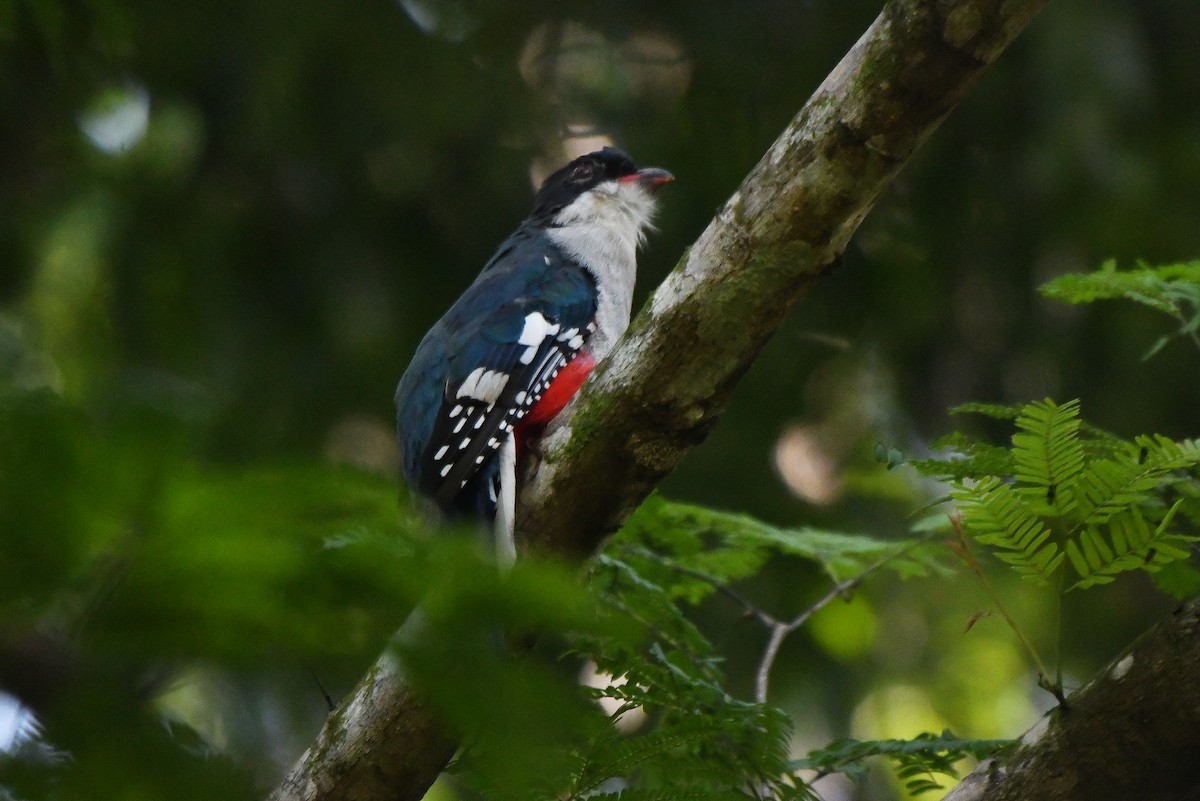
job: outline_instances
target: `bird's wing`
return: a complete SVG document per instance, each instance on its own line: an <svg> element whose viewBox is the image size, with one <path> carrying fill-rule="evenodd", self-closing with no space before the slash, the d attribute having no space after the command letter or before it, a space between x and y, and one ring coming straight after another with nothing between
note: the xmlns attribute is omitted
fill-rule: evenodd
<svg viewBox="0 0 1200 801"><path fill-rule="evenodd" d="M561 369L577 355L589 338L596 307L596 287L586 270L554 253L533 256L542 264L522 262L490 269L456 304L464 322L456 326L447 348L448 366L444 392L422 467L424 488L446 509L476 472L491 459L525 413L532 408ZM509 298L496 304L497 295Z"/></svg>

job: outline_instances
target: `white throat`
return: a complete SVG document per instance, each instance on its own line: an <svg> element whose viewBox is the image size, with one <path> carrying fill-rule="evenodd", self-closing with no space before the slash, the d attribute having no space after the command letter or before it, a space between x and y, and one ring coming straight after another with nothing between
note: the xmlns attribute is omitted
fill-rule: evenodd
<svg viewBox="0 0 1200 801"><path fill-rule="evenodd" d="M606 181L585 193L556 214L547 232L551 240L592 274L598 290L597 327L588 348L597 361L605 357L629 325L636 272L636 250L642 243L656 208L655 197L638 184L622 184L617 181Z"/></svg>

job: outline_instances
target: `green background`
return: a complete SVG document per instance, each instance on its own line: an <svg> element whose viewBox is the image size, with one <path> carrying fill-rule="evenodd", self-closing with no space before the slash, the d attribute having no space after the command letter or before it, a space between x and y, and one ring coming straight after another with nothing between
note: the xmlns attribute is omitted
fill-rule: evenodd
<svg viewBox="0 0 1200 801"><path fill-rule="evenodd" d="M0 423L0 667L41 629L62 625L82 644L70 690L47 708L72 709L51 741L89 755L88 769L132 798L252 795L270 785L310 740L325 712L313 673L336 698L364 671L414 595L412 581L388 572L398 547L383 541L343 554L320 543L375 522L399 531L411 523L396 502L390 395L417 342L529 208L533 180L589 142L610 141L676 176L641 261L638 298L648 295L880 8L859 0L632 2L206 2L8 0L0 6L0 375L7 387ZM1172 323L1126 303L1074 308L1039 298L1036 286L1061 272L1094 270L1103 260L1169 262L1200 256L1200 75L1195 66L1200 7L1184 0L1053 2L920 151L864 223L839 268L801 303L742 383L718 428L661 487L669 497L745 512L782 525L810 525L898 538L935 489L873 461L877 442L911 454L960 423L945 414L955 402L1082 398L1086 418L1119 434L1196 435L1200 353L1179 341L1146 362L1140 357ZM795 718L797 753L839 736L906 736L947 726L972 737L1016 736L1049 703L1008 631L990 617L963 631L987 599L965 573L921 582L876 581L851 603L830 606L783 648L771 698ZM1067 603L1063 625L1067 684L1080 683L1172 604L1139 575ZM120 723L129 675L146 676L144 699L194 726L238 765L181 768L147 723ZM717 597L699 608L701 624L726 655L732 689L749 696L763 633ZM747 591L783 616L801 609L829 587L815 569L779 559ZM1017 583L1002 588L1035 639L1054 652L1054 598ZM50 673L6 677L12 691L56 687ZM860 797L891 798L895 787L877 776ZM178 771L196 769L197 779L181 791Z"/></svg>

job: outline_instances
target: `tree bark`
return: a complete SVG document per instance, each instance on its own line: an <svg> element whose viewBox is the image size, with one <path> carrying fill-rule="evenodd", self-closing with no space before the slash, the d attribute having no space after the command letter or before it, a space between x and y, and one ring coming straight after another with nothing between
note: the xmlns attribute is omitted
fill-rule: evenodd
<svg viewBox="0 0 1200 801"><path fill-rule="evenodd" d="M1052 710L1024 735L1016 748L984 762L945 797L944 801L1192 801L1200 798L1200 684L1195 680L1200 666L1200 599L1193 599L1144 635L1094 679L1069 697L1067 706Z"/></svg>
<svg viewBox="0 0 1200 801"><path fill-rule="evenodd" d="M544 442L542 462L527 480L516 523L522 546L579 560L589 557L653 488L714 426L736 384L790 309L814 282L832 270L853 233L901 167L1048 0L892 0L800 111L638 315L624 339L584 388L570 423L557 428ZM270 798L274 801L387 801L420 798L446 764L453 742L384 658L331 717L317 739Z"/></svg>
<svg viewBox="0 0 1200 801"><path fill-rule="evenodd" d="M377 661L350 696L330 716L315 741L271 795L272 801L297 800L416 801L422 797L457 750L457 743L441 726L435 713L406 685L394 656L388 652Z"/></svg>

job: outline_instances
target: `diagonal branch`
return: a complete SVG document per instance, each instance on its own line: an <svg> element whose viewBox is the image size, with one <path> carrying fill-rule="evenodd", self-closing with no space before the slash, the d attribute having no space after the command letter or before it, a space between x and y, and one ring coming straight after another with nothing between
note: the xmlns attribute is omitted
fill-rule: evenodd
<svg viewBox="0 0 1200 801"><path fill-rule="evenodd" d="M892 0L763 157L634 321L626 337L585 388L571 423L551 434L544 446L544 459L527 483L516 524L525 546L579 559L588 558L665 475L713 428L735 386L784 317L815 281L832 270L853 233L901 167L1048 0ZM273 801L398 801L421 798L453 752L452 742L384 659L329 719L322 733L272 795Z"/></svg>

